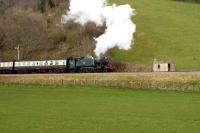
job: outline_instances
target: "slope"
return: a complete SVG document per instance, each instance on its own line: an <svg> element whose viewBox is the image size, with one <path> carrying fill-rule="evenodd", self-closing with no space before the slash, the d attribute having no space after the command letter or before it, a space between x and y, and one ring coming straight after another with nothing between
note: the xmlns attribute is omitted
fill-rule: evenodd
<svg viewBox="0 0 200 133"><path fill-rule="evenodd" d="M200 4L179 2L170 0L128 0L126 3L125 0L111 0L111 2L115 2L118 4L123 4L127 3L132 5L136 10L136 15L133 19L137 26L137 32L135 35L135 43L132 48L132 49L128 51L118 50L117 49L113 50L113 57L118 60L136 64L144 64L151 67L154 58L165 59L169 59L175 62L178 70L200 70L200 40L199 36L200 32Z"/></svg>

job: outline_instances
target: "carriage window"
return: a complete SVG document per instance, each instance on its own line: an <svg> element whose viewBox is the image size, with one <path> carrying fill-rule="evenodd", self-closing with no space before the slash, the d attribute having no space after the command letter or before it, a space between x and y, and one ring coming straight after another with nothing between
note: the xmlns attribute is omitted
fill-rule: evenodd
<svg viewBox="0 0 200 133"><path fill-rule="evenodd" d="M53 61L52 62L51 60L50 65L53 65Z"/></svg>
<svg viewBox="0 0 200 133"><path fill-rule="evenodd" d="M25 66L25 62L23 62L23 66Z"/></svg>
<svg viewBox="0 0 200 133"><path fill-rule="evenodd" d="M45 61L44 65L47 66L48 65L48 61Z"/></svg>
<svg viewBox="0 0 200 133"><path fill-rule="evenodd" d="M28 62L27 65L30 66L30 62Z"/></svg>
<svg viewBox="0 0 200 133"><path fill-rule="evenodd" d="M55 61L55 65L58 65L60 63L57 61Z"/></svg>

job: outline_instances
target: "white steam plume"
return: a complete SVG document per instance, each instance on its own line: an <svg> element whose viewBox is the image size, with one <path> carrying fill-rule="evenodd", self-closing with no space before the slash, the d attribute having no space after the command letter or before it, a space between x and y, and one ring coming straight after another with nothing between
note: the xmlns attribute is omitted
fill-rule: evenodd
<svg viewBox="0 0 200 133"><path fill-rule="evenodd" d="M96 42L96 47L94 51L97 57L100 57L101 54L105 54L107 50L108 50L115 47L126 50L130 49L133 39L133 33L134 35L136 29L136 25L131 21L131 16L134 15L134 10L128 4L124 5L116 6L114 3L112 6L108 6L107 1L105 0L70 0L70 5L69 10L67 13L67 15L63 15L61 21L64 24L71 20L84 26L84 25L89 22L93 22L98 26L103 26L104 22L105 23L107 28L104 34L103 34L97 38L95 38Z"/></svg>

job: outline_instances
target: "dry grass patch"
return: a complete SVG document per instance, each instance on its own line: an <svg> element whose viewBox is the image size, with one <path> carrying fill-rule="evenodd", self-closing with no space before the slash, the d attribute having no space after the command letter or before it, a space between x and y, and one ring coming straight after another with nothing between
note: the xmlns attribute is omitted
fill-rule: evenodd
<svg viewBox="0 0 200 133"><path fill-rule="evenodd" d="M199 91L200 89L200 75L198 74L194 74L172 73L110 73L104 74L100 73L102 74L80 74L52 75L25 75L15 76L1 76L0 79L0 83L3 84L19 84L46 85L58 85L89 86L105 86L116 87L137 88L153 89L168 90L186 90Z"/></svg>

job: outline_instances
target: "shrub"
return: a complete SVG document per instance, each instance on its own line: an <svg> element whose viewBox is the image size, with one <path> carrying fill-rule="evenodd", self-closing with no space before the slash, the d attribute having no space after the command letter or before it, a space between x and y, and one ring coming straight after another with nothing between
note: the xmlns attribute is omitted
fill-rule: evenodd
<svg viewBox="0 0 200 133"><path fill-rule="evenodd" d="M55 32L50 32L49 35L49 39L52 40L54 45L56 45L66 41L66 37L63 33L58 31L53 31Z"/></svg>

